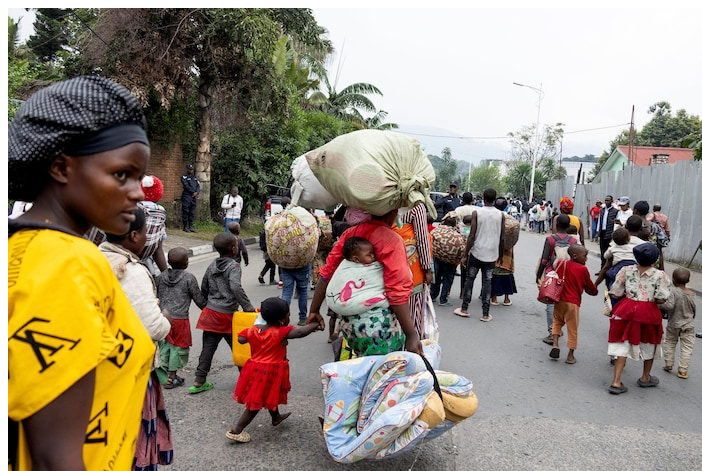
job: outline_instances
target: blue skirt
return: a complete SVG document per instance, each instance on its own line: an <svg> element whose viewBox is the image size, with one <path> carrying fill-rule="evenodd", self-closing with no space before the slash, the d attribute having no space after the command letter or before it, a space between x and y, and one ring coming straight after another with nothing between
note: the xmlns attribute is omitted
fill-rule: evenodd
<svg viewBox="0 0 702 471"><path fill-rule="evenodd" d="M491 296L496 296L511 295L517 293L517 289L514 276L513 274L493 274L492 283Z"/></svg>

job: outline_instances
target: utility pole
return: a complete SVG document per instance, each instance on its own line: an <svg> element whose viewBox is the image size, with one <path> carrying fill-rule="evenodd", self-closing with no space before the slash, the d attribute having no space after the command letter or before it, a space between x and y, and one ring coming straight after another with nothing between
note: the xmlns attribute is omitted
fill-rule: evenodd
<svg viewBox="0 0 702 471"><path fill-rule="evenodd" d="M538 93L538 102L536 126L534 134L535 140L534 146L532 150L532 165L529 198L530 203L533 199L534 191L534 185L536 165L537 153L540 146L539 133L540 109L543 95L542 84L537 88L529 85L513 82L514 85L528 88Z"/></svg>
<svg viewBox="0 0 702 471"><path fill-rule="evenodd" d="M634 107L632 104L632 113L630 122L629 143L628 156L627 154L628 163L631 164L633 159L632 153L634 138Z"/></svg>

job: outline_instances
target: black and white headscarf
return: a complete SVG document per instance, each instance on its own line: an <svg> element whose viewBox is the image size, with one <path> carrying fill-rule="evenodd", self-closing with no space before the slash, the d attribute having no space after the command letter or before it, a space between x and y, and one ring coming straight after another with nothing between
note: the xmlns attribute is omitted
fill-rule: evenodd
<svg viewBox="0 0 702 471"><path fill-rule="evenodd" d="M86 76L71 79L53 84L33 94L20 108L9 127L8 134L8 198L26 201L33 201L46 183L48 176L46 170L49 164L62 153L73 156L82 156L112 150L134 142L150 145L146 134L146 120L139 102L126 88L104 77Z"/></svg>

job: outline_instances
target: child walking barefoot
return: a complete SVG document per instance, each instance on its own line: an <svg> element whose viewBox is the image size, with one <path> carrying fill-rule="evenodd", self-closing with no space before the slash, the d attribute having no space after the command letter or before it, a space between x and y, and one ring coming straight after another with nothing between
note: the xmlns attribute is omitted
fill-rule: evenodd
<svg viewBox="0 0 702 471"><path fill-rule="evenodd" d="M287 339L306 337L320 326L317 322L312 322L300 327L290 325L290 314L288 302L278 297L269 297L261 303L261 315L266 322L265 326L255 325L238 333L238 342L241 344L250 343L252 357L244 364L232 398L246 407L236 424L225 434L228 439L236 442L245 443L250 441L250 435L244 430L262 408L268 409L272 420L272 425L277 426L292 414L289 412L281 414L278 408L279 404L287 404L287 395L290 390L289 367L287 356Z"/></svg>

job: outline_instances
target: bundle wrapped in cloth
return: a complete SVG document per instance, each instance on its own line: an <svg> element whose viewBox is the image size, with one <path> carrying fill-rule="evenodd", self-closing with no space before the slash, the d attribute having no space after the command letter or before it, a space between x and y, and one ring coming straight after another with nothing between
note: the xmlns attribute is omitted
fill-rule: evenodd
<svg viewBox="0 0 702 471"><path fill-rule="evenodd" d="M312 262L318 247L319 237L319 230L316 218L305 208L297 206L291 206L270 217L264 225L268 255L273 262L283 268L290 269L302 268Z"/></svg>
<svg viewBox="0 0 702 471"><path fill-rule="evenodd" d="M478 405L478 400L472 389L472 382L459 375L437 370L440 353L439 345L427 343L424 348L425 357L434 370L436 380L419 355L408 352L394 352L386 355L370 356L326 364L320 367L325 403L325 412L323 428L328 452L335 462L350 463L362 460L378 460L391 457L410 450L423 439L435 438L449 430L458 423L474 414Z"/></svg>
<svg viewBox="0 0 702 471"><path fill-rule="evenodd" d="M514 247L518 241L520 233L520 223L511 215L505 213L505 236L504 249L506 250L510 249Z"/></svg>
<svg viewBox="0 0 702 471"><path fill-rule="evenodd" d="M432 252L435 258L442 262L452 264L458 264L462 259L465 253L466 243L467 238L460 233L456 228L442 224L434 228L430 235L432 242Z"/></svg>
<svg viewBox="0 0 702 471"><path fill-rule="evenodd" d="M436 219L436 211L429 195L430 190L435 180L434 170L429 160L423 153L417 140L395 132L368 129L356 131L339 136L326 144L305 154L308 165L321 185L339 202L347 206L359 208L379 216L401 207L413 207L420 202L424 202L430 215Z"/></svg>

